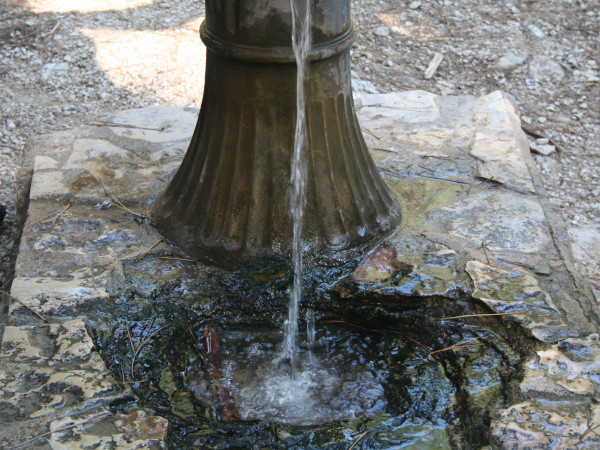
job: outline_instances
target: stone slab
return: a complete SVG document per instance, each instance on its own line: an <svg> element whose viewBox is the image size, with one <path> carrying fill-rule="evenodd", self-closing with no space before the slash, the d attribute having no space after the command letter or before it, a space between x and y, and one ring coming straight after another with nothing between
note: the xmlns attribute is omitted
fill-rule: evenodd
<svg viewBox="0 0 600 450"><path fill-rule="evenodd" d="M73 437L74 427L63 428L74 420L84 421L89 425L101 419L110 424L118 424L124 420L105 408L115 402L121 402L131 398L132 394L128 385L117 382L107 370L87 332L85 323L79 319L71 319L58 323L21 326L7 326L4 332L0 356L0 416L2 420L2 430L0 434L0 446L7 448L22 446L26 448L38 447L42 443L47 441L50 448L78 448L67 443L80 440ZM135 436L140 433L124 428L122 434ZM124 435L120 440L126 444L125 448L141 448L128 444ZM166 433L166 424L163 435L152 437L164 440ZM58 438L62 435L70 434L68 439ZM143 436L144 441L149 440L150 436ZM139 417L144 422L149 418ZM114 438L108 435L107 442ZM62 433L52 431L62 429Z"/></svg>
<svg viewBox="0 0 600 450"><path fill-rule="evenodd" d="M499 91L483 97L440 97L423 91L367 95L357 100L359 119L375 162L403 205L404 225L384 242L343 282L354 287L343 293L368 292L377 285L378 295L413 301L429 297L453 298L458 292L523 328L538 340L540 350L524 365L525 377L519 386L520 397L492 417L492 437L499 446L541 448L558 441L570 448L595 443L596 435L585 430L600 414L592 402L598 395L598 311L589 290L571 267L565 244L568 240L545 203L543 189L528 153L529 147L509 99ZM110 402L132 396L127 387L108 373L84 326L86 312L94 309L97 301L112 296L110 277L129 280L134 276L140 289L153 290L152 278L176 273L185 262L142 261L145 256L163 255L172 249L161 240L148 217L153 200L166 185L180 163L195 125L195 113L169 108L154 107L117 113L95 128L86 128L48 138L49 150L37 149L29 208L11 294L49 320L46 324L19 303L12 302L1 350L0 396L12 421L0 435L0 445L11 446L41 434L36 444L54 448L165 447L168 423L139 409L120 414L111 413ZM57 383L66 383L67 391L55 392ZM200 276L211 277L212 272L207 268Z"/></svg>

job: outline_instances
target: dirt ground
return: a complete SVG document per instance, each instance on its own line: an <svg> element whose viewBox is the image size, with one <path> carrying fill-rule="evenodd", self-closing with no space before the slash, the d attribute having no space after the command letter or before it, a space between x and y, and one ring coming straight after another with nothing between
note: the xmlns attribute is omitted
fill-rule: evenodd
<svg viewBox="0 0 600 450"><path fill-rule="evenodd" d="M549 155L534 154L551 201L581 245L575 249L580 258L579 270L600 290L600 259L594 249L600 247L600 0L420 0L353 0L353 12L360 34L352 50L353 68L357 77L355 85L361 92L384 92L418 89L445 95L483 95L499 89L511 94L535 150ZM0 0L0 202L9 210L0 231L0 287L9 285L19 232L15 212L16 175L29 139L42 134L69 129L81 124L91 124L105 113L157 103L199 109L203 86L204 52L197 31L204 16L204 1L195 0ZM437 52L444 58L432 77L425 79L425 71Z"/></svg>

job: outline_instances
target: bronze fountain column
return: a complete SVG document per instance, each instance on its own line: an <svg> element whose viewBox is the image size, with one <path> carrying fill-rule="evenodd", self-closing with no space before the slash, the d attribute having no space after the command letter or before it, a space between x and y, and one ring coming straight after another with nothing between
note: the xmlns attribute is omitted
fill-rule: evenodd
<svg viewBox="0 0 600 450"><path fill-rule="evenodd" d="M288 210L296 108L296 67L291 41L292 18L290 0L206 0L206 18L201 28L201 37L207 48L205 87L201 110L191 143L180 167L167 189L156 201L152 218L165 236L191 255L210 260L221 265L233 265L242 260L267 257L285 257L290 253L292 238L292 220ZM312 42L309 77L306 83L306 110L308 130L307 169L307 201L304 211L303 247L307 253L327 255L368 242L397 226L401 217L397 201L380 176L367 150L355 113L352 95L349 49L357 33L350 17L350 0L311 0Z"/></svg>

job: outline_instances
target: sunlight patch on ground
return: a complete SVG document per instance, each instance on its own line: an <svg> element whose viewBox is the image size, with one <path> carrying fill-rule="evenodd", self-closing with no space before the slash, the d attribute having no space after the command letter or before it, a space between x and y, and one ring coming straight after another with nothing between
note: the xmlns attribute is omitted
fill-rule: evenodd
<svg viewBox="0 0 600 450"><path fill-rule="evenodd" d="M199 108L203 92L206 52L197 32L204 18L199 18L181 28L156 31L148 30L112 30L82 29L78 30L90 38L95 46L96 58L100 67L114 84L129 90L135 94L140 93L149 94L161 101L177 106Z"/></svg>
<svg viewBox="0 0 600 450"><path fill-rule="evenodd" d="M432 23L422 15L417 16L417 20L414 22L409 21L404 17L398 14L392 14L382 13L377 15L378 19L390 28L391 31L406 36L411 37L420 41L426 41L438 39L443 36L443 30L437 30L434 24Z"/></svg>
<svg viewBox="0 0 600 450"><path fill-rule="evenodd" d="M135 8L152 4L154 0L61 0L25 0L24 5L27 9L35 13L57 13L78 12L82 13L108 11L123 10L131 8Z"/></svg>

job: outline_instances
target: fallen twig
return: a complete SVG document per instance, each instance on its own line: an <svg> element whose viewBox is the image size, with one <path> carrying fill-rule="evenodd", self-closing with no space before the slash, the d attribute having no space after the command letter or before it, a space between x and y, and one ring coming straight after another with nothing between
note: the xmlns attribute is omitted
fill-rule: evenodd
<svg viewBox="0 0 600 450"><path fill-rule="evenodd" d="M101 121L91 121L86 123L87 125L94 126L104 126L115 127L126 128L146 130L155 131L164 131L164 129L152 128L143 127L126 124L122 124L113 122ZM135 64L138 65L140 64Z"/></svg>
<svg viewBox="0 0 600 450"><path fill-rule="evenodd" d="M500 258L496 258L499 260L506 263L515 265L529 269L535 271L535 268L529 265L522 263L514 261L507 260Z"/></svg>
<svg viewBox="0 0 600 450"><path fill-rule="evenodd" d="M112 415L112 413L108 411L97 416L91 418L82 422L76 423L70 425L46 432L22 442L11 448L11 449L15 449L35 441L40 438L50 435L54 433L65 431L73 428L79 426L87 424L94 421L99 420Z"/></svg>
<svg viewBox="0 0 600 450"><path fill-rule="evenodd" d="M439 190L434 191L428 198L421 206L415 215L417 216L421 214L428 206L432 199L439 193L441 189L437 189Z"/></svg>
<svg viewBox="0 0 600 450"><path fill-rule="evenodd" d="M579 442L582 442L589 433L594 432L597 436L598 434L595 430L600 427L600 424L594 426L594 423L591 423L582 435L579 440Z"/></svg>
<svg viewBox="0 0 600 450"><path fill-rule="evenodd" d="M425 351L431 356L432 356L435 358L437 357L433 356L433 352L429 350L426 346L420 343L420 342L413 338L407 335L403 334L399 334L400 336L410 340L410 341L414 343L424 350Z"/></svg>
<svg viewBox="0 0 600 450"><path fill-rule="evenodd" d="M526 312L524 311L519 311L521 312L498 313L473 314L456 316L448 317L444 317L439 319L437 319L441 321L446 320L451 320L464 318L475 317L476 317L499 316L517 314L521 314Z"/></svg>
<svg viewBox="0 0 600 450"><path fill-rule="evenodd" d="M141 218L146 219L144 215L131 210L121 203L119 199L113 195L109 193L105 184L102 180L98 178L94 175L90 173L98 182L102 187L104 191L104 193L116 204L114 205L118 207L129 213Z"/></svg>
<svg viewBox="0 0 600 450"><path fill-rule="evenodd" d="M196 344L200 343L197 337L191 328L189 324L188 323L187 328L193 339Z"/></svg>
<svg viewBox="0 0 600 450"><path fill-rule="evenodd" d="M171 260L188 262L195 263L196 261L186 258L174 257L158 256L155 258L165 260Z"/></svg>
<svg viewBox="0 0 600 450"><path fill-rule="evenodd" d="M349 448L348 450L353 450L356 445L361 441L368 432L369 431L365 431L357 437L357 438L354 442Z"/></svg>
<svg viewBox="0 0 600 450"><path fill-rule="evenodd" d="M487 252L487 244L484 242L481 243L481 248L482 248L487 261L487 264L490 266L496 267L493 265L492 265Z"/></svg>
<svg viewBox="0 0 600 450"><path fill-rule="evenodd" d="M164 329L170 326L171 324L164 325L152 333L148 335L148 333L154 322L154 318L150 325L146 330L143 337L141 342L137 348L135 348L129 327L127 324L126 327L129 339L130 345L133 351L133 355L130 361L130 371L133 382L135 383L139 382L140 383L147 381L146 379L142 380L136 380L134 371L135 365L136 360L141 350L149 341L151 339Z"/></svg>
<svg viewBox="0 0 600 450"><path fill-rule="evenodd" d="M365 104L361 105L358 105L355 107L360 108L368 107L381 108L388 109L403 110L419 112L428 111L432 110L434 108L428 108L408 107L394 106L378 104Z"/></svg>
<svg viewBox="0 0 600 450"><path fill-rule="evenodd" d="M369 134L373 137L378 140L382 139L373 133L373 132L366 128L362 128L363 131Z"/></svg>
<svg viewBox="0 0 600 450"><path fill-rule="evenodd" d="M48 32L41 35L40 37L43 39L44 39L54 34L57 30L60 24L60 23L58 20L52 29L52 30Z"/></svg>
<svg viewBox="0 0 600 450"><path fill-rule="evenodd" d="M124 371L123 362L123 358L121 357L120 367L121 371L122 379L122 383L126 383L125 373Z"/></svg>
<svg viewBox="0 0 600 450"><path fill-rule="evenodd" d="M72 206L70 202L69 204L60 210L52 213L32 223L31 225L35 225L42 222L52 219L52 224L54 224L57 219Z"/></svg>
<svg viewBox="0 0 600 450"><path fill-rule="evenodd" d="M465 343L478 339L476 338L472 338L467 340L466 340L448 347L441 349L433 351L430 353L431 355L442 352L464 348L480 346L484 345L483 343L475 344L467 344Z"/></svg>
<svg viewBox="0 0 600 450"><path fill-rule="evenodd" d="M453 29L452 25L449 20L448 17L447 13L446 8L442 7L442 13L444 20L445 20L448 32L451 37L454 37Z"/></svg>
<svg viewBox="0 0 600 450"><path fill-rule="evenodd" d="M397 151L389 149L378 147L369 147L369 150L373 150L386 152L393 153L397 153Z"/></svg>
<svg viewBox="0 0 600 450"><path fill-rule="evenodd" d="M163 240L159 239L148 248L133 258L133 261L137 262L144 258L150 251L162 242L162 241Z"/></svg>
<svg viewBox="0 0 600 450"><path fill-rule="evenodd" d="M7 296L21 305L29 310L35 315L45 322L50 324L50 322L39 313L23 302L19 299L0 289L0 294L3 294Z"/></svg>

